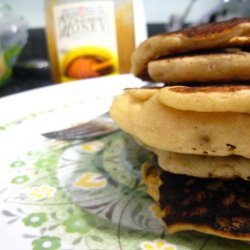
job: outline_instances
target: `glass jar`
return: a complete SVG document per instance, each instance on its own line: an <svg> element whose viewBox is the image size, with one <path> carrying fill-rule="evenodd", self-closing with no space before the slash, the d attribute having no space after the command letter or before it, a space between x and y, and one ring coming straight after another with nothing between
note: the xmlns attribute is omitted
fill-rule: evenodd
<svg viewBox="0 0 250 250"><path fill-rule="evenodd" d="M129 73L131 64L130 60L132 52L135 47L135 37L133 7L133 0L46 0L46 34L53 82L58 83L81 79L121 73Z"/></svg>

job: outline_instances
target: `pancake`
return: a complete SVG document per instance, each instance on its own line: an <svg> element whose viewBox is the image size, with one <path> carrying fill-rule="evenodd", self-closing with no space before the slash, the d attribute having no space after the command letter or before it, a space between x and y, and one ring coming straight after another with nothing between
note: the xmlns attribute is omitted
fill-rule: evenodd
<svg viewBox="0 0 250 250"><path fill-rule="evenodd" d="M134 52L132 56L132 73L136 76L143 78L145 77L145 73L149 62L163 57L186 53L189 52L204 50L228 48L250 46L250 18L242 18L238 19L236 18L228 21L202 25L181 30L181 31L156 35L149 38L140 44Z"/></svg>
<svg viewBox="0 0 250 250"><path fill-rule="evenodd" d="M245 241L250 241L250 183L239 179L230 180L216 179L204 179L182 175L171 174L147 163L142 169L144 180L150 195L158 202L162 211L162 218L166 225L167 232L172 233L181 231L192 230L227 238Z"/></svg>
<svg viewBox="0 0 250 250"><path fill-rule="evenodd" d="M241 178L247 181L250 181L250 159L238 156L229 156L223 157L209 156L189 154L182 154L176 153L155 149L154 148L153 152L157 155L158 159L158 163L161 168L166 171L177 174L183 174L203 178L221 178L226 179Z"/></svg>
<svg viewBox="0 0 250 250"><path fill-rule="evenodd" d="M159 60L152 61L148 63L148 72L152 80L156 82L164 82L170 85L179 84L187 84L200 83L200 84L209 82L216 84L221 83L219 84L237 81L245 81L250 79L250 53L239 50L235 50L231 51L216 52L194 55L189 55L173 57L168 58Z"/></svg>
<svg viewBox="0 0 250 250"><path fill-rule="evenodd" d="M161 103L178 110L186 110L200 112L229 112L246 113L250 113L250 85L233 85L215 86L209 85L211 86L201 87L175 86L167 88L161 89L160 92L159 99Z"/></svg>
<svg viewBox="0 0 250 250"><path fill-rule="evenodd" d="M250 136L250 114L246 113L232 112L204 112L186 111L172 108L164 104L160 98L162 92L165 88L160 89L131 89L125 90L124 94L118 96L114 99L110 109L110 115L120 128L130 134L137 138L143 143L150 147L178 153L217 156L239 155L250 159L249 134ZM147 95L140 94L146 91ZM142 99L137 97L143 96Z"/></svg>

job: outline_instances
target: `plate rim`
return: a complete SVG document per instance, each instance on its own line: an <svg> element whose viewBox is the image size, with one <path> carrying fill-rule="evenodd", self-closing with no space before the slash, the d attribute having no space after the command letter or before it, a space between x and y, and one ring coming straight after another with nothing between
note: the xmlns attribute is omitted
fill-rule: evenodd
<svg viewBox="0 0 250 250"><path fill-rule="evenodd" d="M123 88L140 87L146 84L141 79L137 78L131 74L125 74L121 75L107 76L81 80L73 82L69 82L61 84L56 84L52 85L21 92L0 98L0 125L28 115L34 112L46 111L47 110L68 103L68 104L75 103L82 101L87 97L91 98L106 97L112 97L123 92Z"/></svg>

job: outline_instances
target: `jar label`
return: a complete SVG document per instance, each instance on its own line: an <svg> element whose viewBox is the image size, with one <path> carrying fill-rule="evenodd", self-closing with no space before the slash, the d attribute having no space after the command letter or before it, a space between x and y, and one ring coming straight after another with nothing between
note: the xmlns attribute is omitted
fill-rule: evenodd
<svg viewBox="0 0 250 250"><path fill-rule="evenodd" d="M53 10L56 36L57 51L61 76L61 81L69 81L118 73L118 54L115 19L115 11L114 0L110 1L91 1L65 4L55 6Z"/></svg>

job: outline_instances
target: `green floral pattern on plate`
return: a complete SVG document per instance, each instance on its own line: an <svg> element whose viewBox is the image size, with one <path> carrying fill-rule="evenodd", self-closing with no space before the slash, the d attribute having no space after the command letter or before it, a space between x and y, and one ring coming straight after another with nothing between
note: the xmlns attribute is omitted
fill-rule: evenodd
<svg viewBox="0 0 250 250"><path fill-rule="evenodd" d="M41 226L48 220L47 215L46 213L34 213L30 214L26 217L23 219L23 223L27 226L35 227L39 227Z"/></svg>
<svg viewBox="0 0 250 250"><path fill-rule="evenodd" d="M27 176L18 176L14 178L10 181L14 184L22 184L28 181L29 181L29 177Z"/></svg>
<svg viewBox="0 0 250 250"><path fill-rule="evenodd" d="M96 218L91 215L87 215L89 216L84 215L81 213L77 214L73 214L69 216L69 217L63 224L65 228L65 231L69 233L78 233L84 235L88 233L91 229L92 228L96 226L95 219Z"/></svg>
<svg viewBox="0 0 250 250"><path fill-rule="evenodd" d="M61 245L61 241L60 238L57 237L43 236L42 237L33 241L32 240L33 249L36 250L53 250L60 249Z"/></svg>

